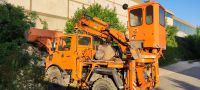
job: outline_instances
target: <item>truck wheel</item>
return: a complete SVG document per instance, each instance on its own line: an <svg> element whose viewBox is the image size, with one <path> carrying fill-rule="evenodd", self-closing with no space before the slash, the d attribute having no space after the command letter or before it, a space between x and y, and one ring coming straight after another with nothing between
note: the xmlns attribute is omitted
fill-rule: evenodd
<svg viewBox="0 0 200 90"><path fill-rule="evenodd" d="M59 88L60 89L61 88L65 88L63 86L65 85L64 82L63 78L62 78L60 70L55 66L53 66L49 68L46 73L46 78L47 78L49 83L48 86L48 90L57 90Z"/></svg>
<svg viewBox="0 0 200 90"><path fill-rule="evenodd" d="M113 82L110 78L100 78L102 79L97 79L99 80L95 81L92 87L92 90L117 90L117 88Z"/></svg>

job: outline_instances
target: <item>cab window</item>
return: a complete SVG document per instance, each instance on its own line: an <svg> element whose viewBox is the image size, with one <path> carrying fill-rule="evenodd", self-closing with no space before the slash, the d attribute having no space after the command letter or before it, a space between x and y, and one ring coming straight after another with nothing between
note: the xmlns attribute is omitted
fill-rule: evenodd
<svg viewBox="0 0 200 90"><path fill-rule="evenodd" d="M71 37L66 38L64 39L65 43L66 43L65 48L70 49L71 45Z"/></svg>
<svg viewBox="0 0 200 90"><path fill-rule="evenodd" d="M89 45L91 42L91 38L89 37L79 36L78 39L78 44L81 45Z"/></svg>
<svg viewBox="0 0 200 90"><path fill-rule="evenodd" d="M147 6L146 9L146 24L152 24L153 22L153 6Z"/></svg>
<svg viewBox="0 0 200 90"><path fill-rule="evenodd" d="M142 10L140 7L139 9L135 9L130 11L130 25L133 26L137 26L142 25Z"/></svg>
<svg viewBox="0 0 200 90"><path fill-rule="evenodd" d="M61 51L70 50L71 46L71 37L69 37L61 39L59 44L60 44L58 49Z"/></svg>
<svg viewBox="0 0 200 90"><path fill-rule="evenodd" d="M164 8L163 10L160 6L159 11L159 17L160 21L159 19L161 25L164 26L165 26L165 13Z"/></svg>

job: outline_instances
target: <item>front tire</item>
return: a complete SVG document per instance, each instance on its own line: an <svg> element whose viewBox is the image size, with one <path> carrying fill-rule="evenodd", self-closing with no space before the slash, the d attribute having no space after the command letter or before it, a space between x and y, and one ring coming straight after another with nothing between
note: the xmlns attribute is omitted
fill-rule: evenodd
<svg viewBox="0 0 200 90"><path fill-rule="evenodd" d="M92 90L117 90L117 88L112 80L113 79L107 78L100 78L102 79L97 79L99 80L95 81L92 87Z"/></svg>
<svg viewBox="0 0 200 90"><path fill-rule="evenodd" d="M48 82L49 82L48 86L48 90L63 90L65 87L66 89L65 84L60 71L58 67L54 66L53 66L51 67L50 67L46 73L46 77Z"/></svg>

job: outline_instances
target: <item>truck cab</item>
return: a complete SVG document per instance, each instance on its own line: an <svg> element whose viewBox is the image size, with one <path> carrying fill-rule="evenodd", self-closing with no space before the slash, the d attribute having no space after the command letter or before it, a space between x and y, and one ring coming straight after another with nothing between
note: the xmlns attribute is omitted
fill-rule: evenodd
<svg viewBox="0 0 200 90"><path fill-rule="evenodd" d="M92 36L84 34L68 34L56 39L57 40L56 43L58 45L54 45L57 46L53 53L47 57L45 62L46 64L46 68L47 68L53 65L58 67L63 70L71 70L72 72L72 76L76 76L78 77L72 77L76 79L82 77L80 76L75 75L76 71L76 70L80 70L82 69L78 69L81 63L79 62L82 62L86 60L92 59L95 53L95 51L93 47L93 40ZM82 73L82 71L79 71L79 73Z"/></svg>
<svg viewBox="0 0 200 90"><path fill-rule="evenodd" d="M159 48L166 49L166 43L165 18L165 10L159 3L155 2L147 2L149 3L145 3L133 6L128 8L128 23L129 37L130 41L139 42L141 42L142 48Z"/></svg>

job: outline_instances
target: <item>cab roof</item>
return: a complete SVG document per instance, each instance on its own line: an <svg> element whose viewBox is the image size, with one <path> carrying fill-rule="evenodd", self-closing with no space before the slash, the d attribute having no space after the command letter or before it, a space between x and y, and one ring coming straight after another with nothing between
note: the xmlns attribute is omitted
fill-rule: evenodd
<svg viewBox="0 0 200 90"><path fill-rule="evenodd" d="M130 10L131 8L131 10L135 8L137 8L150 5L157 4L163 8L164 10L164 7L157 2L153 1L151 2L147 2L136 5L129 7L128 10Z"/></svg>

